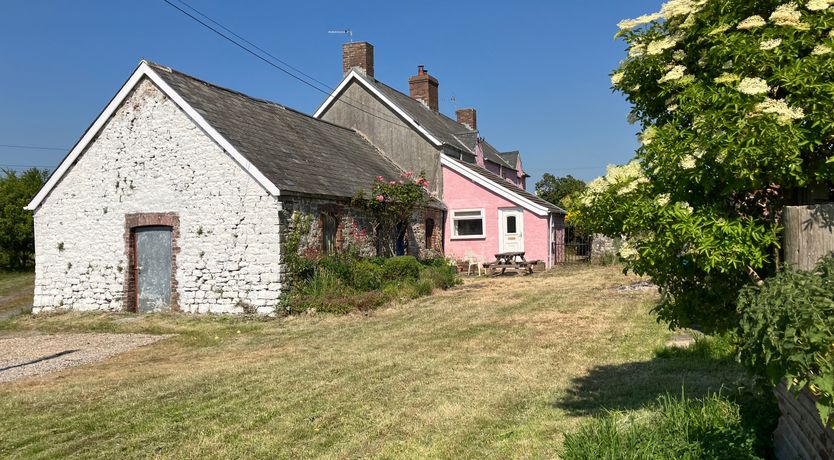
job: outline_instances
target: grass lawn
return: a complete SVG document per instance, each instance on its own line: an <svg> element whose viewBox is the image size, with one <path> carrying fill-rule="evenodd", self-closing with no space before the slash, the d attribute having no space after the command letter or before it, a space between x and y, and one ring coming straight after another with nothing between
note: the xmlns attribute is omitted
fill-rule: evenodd
<svg viewBox="0 0 834 460"><path fill-rule="evenodd" d="M30 310L32 305L34 276L34 272L0 272L0 315L5 312L21 309Z"/></svg>
<svg viewBox="0 0 834 460"><path fill-rule="evenodd" d="M173 315L87 314L73 313L15 318L0 323L0 333L20 334L30 330L177 333L177 337L94 364L0 386L0 457L197 458L244 457L354 457L536 458L556 456L565 432L605 409L636 409L665 393L680 394L682 383L690 397L738 380L744 373L732 363L687 357L686 353L660 351L671 335L648 313L658 296L654 292L616 293L609 288L637 280L622 275L619 267L572 266L533 276L467 280L465 285L430 297L357 316L301 316L271 320Z"/></svg>

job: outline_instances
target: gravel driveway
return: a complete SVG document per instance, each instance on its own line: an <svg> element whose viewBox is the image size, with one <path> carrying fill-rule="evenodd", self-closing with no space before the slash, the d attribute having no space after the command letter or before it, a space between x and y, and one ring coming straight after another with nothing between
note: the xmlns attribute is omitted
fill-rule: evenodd
<svg viewBox="0 0 834 460"><path fill-rule="evenodd" d="M87 333L62 333L5 338L0 338L0 383L44 374L61 370L66 368L94 362L140 347L148 345L172 336L165 335Z"/></svg>

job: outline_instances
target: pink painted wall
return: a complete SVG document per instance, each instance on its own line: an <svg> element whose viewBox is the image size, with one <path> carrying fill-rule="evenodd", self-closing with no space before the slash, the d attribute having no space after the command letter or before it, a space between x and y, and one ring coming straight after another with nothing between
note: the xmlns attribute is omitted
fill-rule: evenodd
<svg viewBox="0 0 834 460"><path fill-rule="evenodd" d="M444 202L448 209L445 227L445 256L460 260L464 259L469 251L487 261L494 261L494 255L499 252L499 208L512 208L520 206L486 189L444 166L442 169L443 175ZM547 216L540 217L523 208L523 238L527 260L542 260L550 267L548 228L549 224ZM474 239L452 239L452 213L456 210L485 208L485 237Z"/></svg>

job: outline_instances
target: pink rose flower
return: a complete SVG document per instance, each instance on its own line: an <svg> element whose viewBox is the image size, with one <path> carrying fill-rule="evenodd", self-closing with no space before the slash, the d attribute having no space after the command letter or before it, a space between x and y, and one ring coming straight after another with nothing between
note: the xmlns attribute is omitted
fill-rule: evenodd
<svg viewBox="0 0 834 460"><path fill-rule="evenodd" d="M392 179L389 183L391 186L392 184L392 186L397 184L397 182L393 180Z"/></svg>
<svg viewBox="0 0 834 460"><path fill-rule="evenodd" d="M384 202L385 199L383 195L378 195L375 197L376 201L380 202Z"/></svg>
<svg viewBox="0 0 834 460"><path fill-rule="evenodd" d="M413 172L409 171L405 173L406 177L410 178L413 177Z"/></svg>
<svg viewBox="0 0 834 460"><path fill-rule="evenodd" d="M376 180L382 182L380 181L384 181L384 180L383 176L376 176Z"/></svg>

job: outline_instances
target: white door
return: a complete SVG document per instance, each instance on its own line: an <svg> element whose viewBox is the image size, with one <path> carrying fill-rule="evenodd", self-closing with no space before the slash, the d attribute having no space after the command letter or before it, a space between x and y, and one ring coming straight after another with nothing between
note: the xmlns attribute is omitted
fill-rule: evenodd
<svg viewBox="0 0 834 460"><path fill-rule="evenodd" d="M510 209L499 209L499 250L501 253L512 252L524 252L523 225L523 210L519 208L512 208Z"/></svg>

